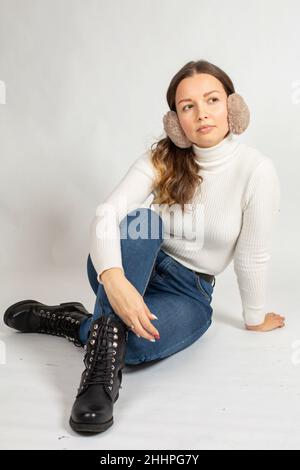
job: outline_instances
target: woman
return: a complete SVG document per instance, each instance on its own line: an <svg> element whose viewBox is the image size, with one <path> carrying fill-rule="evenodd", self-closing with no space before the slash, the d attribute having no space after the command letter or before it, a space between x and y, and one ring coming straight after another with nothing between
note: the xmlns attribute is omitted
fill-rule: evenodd
<svg viewBox="0 0 300 470"><path fill-rule="evenodd" d="M233 259L240 292L246 329L263 332L284 326L284 317L273 312L265 313L264 309L269 242L274 219L279 211L280 199L279 180L271 159L255 149L236 140L232 134L240 134L247 128L249 121L249 110L242 97L236 93L232 81L224 71L207 61L188 62L172 79L167 92L167 99L170 109L163 119L166 136L157 142L155 148L137 158L121 181L104 202L98 206L91 227L90 253L88 257L88 278L96 295L95 312L91 316L80 303L66 303L51 307L32 300L15 303L5 312L5 324L24 332L40 332L61 335L85 347L84 369L70 418L70 425L77 432L102 432L113 424L113 404L118 398L122 380L122 370L125 365L162 359L187 347L204 334L211 324L213 311L211 305L216 276L223 271Z"/></svg>

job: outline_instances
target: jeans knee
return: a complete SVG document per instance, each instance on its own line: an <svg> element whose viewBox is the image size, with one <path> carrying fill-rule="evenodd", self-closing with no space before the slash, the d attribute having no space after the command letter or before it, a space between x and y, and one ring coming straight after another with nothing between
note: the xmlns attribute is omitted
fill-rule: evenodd
<svg viewBox="0 0 300 470"><path fill-rule="evenodd" d="M138 207L127 214L122 220L120 224L120 230L121 238L127 238L136 239L140 238L144 239L146 238L157 239L161 242L163 239L164 227L162 217L156 212L153 209L145 207Z"/></svg>

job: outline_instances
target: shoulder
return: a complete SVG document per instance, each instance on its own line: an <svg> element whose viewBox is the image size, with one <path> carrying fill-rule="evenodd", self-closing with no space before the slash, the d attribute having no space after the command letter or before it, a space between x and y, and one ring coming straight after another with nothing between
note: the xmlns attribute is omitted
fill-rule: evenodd
<svg viewBox="0 0 300 470"><path fill-rule="evenodd" d="M240 143L239 146L240 150L239 167L239 172L245 176L246 181L250 182L252 180L258 178L263 177L269 174L271 176L277 175L276 168L273 159L258 149L250 145L244 143Z"/></svg>
<svg viewBox="0 0 300 470"><path fill-rule="evenodd" d="M140 154L133 162L130 167L130 168L142 173L151 178L154 178L155 174L153 165L151 160L151 150L148 149Z"/></svg>
<svg viewBox="0 0 300 470"><path fill-rule="evenodd" d="M254 147L240 142L240 151L238 169L238 176L244 180L244 187L243 210L249 205L250 201L257 201L259 205L261 200L271 198L279 202L281 195L280 183L276 167L272 158Z"/></svg>

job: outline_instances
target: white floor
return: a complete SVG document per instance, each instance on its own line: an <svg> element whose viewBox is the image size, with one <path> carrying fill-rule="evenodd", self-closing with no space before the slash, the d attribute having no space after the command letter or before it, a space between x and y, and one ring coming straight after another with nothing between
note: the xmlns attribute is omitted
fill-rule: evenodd
<svg viewBox="0 0 300 470"><path fill-rule="evenodd" d="M287 320L285 328L266 333L249 332L243 328L238 290L231 268L218 277L213 301L214 322L205 335L190 347L154 364L126 367L123 373L123 387L114 408L114 424L109 430L96 436L83 437L73 432L68 423L69 415L83 367L83 350L75 347L64 339L45 335L17 333L1 324L1 396L0 445L2 449L300 449L300 318L295 308L295 285L279 286L272 277L272 309L286 315ZM2 311L16 301L33 298L52 305L63 301L82 301L89 310L93 309L94 295L89 286L85 273L46 272L46 274L6 273L0 280L2 286L1 305Z"/></svg>

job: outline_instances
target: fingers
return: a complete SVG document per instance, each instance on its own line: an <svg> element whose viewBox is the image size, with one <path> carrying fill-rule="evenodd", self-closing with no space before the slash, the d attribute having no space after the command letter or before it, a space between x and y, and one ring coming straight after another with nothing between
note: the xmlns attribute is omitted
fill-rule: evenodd
<svg viewBox="0 0 300 470"><path fill-rule="evenodd" d="M277 327L281 327L285 325L284 323L285 317L279 314L276 314L275 312L271 312L270 311L269 316L272 317L272 321L275 322L276 326Z"/></svg>
<svg viewBox="0 0 300 470"><path fill-rule="evenodd" d="M133 331L138 335L136 336L141 336L149 340L159 339L159 332L151 322L150 320L159 320L148 308L145 303L145 308L143 314L135 317L131 323L135 327Z"/></svg>
<svg viewBox="0 0 300 470"><path fill-rule="evenodd" d="M134 331L137 335L142 336L142 337L151 341L155 340L155 339L154 335L153 335L148 332L148 328L145 328L144 324L142 323L141 318L135 318L133 322L135 329L134 327Z"/></svg>
<svg viewBox="0 0 300 470"><path fill-rule="evenodd" d="M279 318L284 320L285 318L285 317L279 314L277 314L274 312L270 312L269 315L271 315L273 317L279 317Z"/></svg>
<svg viewBox="0 0 300 470"><path fill-rule="evenodd" d="M145 305L146 312L150 320L158 320L158 317L151 312L148 308L146 304Z"/></svg>
<svg viewBox="0 0 300 470"><path fill-rule="evenodd" d="M154 325L150 322L149 318L145 315L145 316L139 318L140 321L144 329L154 337L159 337L159 332Z"/></svg>
<svg viewBox="0 0 300 470"><path fill-rule="evenodd" d="M284 319L286 318L280 315L276 315L276 318L275 319L279 328L283 328L281 327L285 326Z"/></svg>

